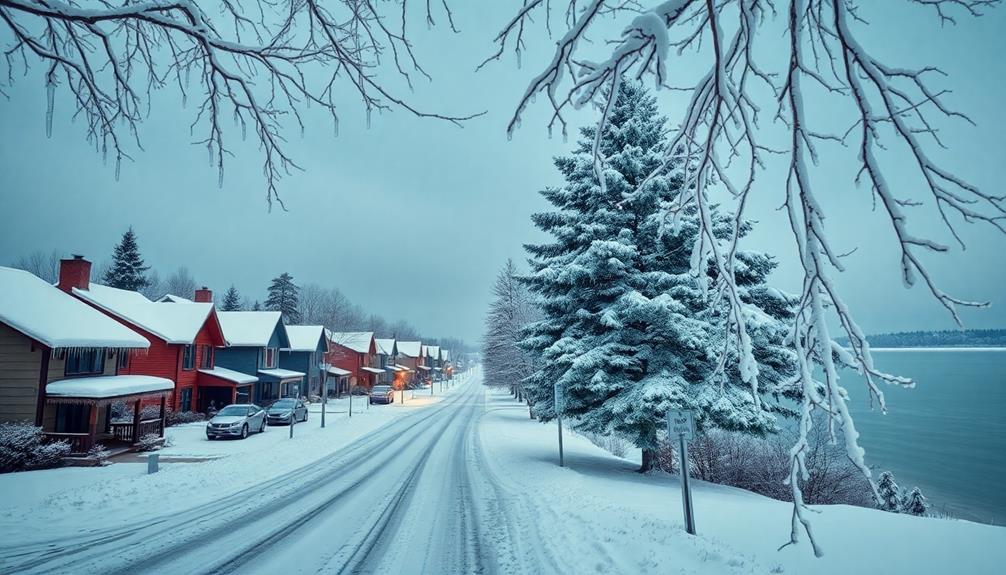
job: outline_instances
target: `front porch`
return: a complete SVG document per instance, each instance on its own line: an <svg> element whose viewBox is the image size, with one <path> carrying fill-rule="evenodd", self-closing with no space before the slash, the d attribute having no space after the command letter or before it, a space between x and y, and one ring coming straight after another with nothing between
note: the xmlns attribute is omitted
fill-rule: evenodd
<svg viewBox="0 0 1006 575"><path fill-rule="evenodd" d="M145 436L154 435L163 439L164 433L167 397L175 386L170 380L146 376L102 376L86 378L60 380L47 384L44 398L43 429L48 441L67 441L71 447L71 455L78 456L88 454L94 446L99 444L112 451L129 450ZM114 415L112 407L120 402L132 407L128 421Z"/></svg>

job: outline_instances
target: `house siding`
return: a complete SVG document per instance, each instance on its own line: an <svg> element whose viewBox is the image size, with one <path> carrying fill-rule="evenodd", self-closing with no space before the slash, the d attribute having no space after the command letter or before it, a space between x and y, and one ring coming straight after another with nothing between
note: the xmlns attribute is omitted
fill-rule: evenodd
<svg viewBox="0 0 1006 575"><path fill-rule="evenodd" d="M44 351L42 347L26 336L4 324L0 324L0 422L35 421L38 396L38 386Z"/></svg>

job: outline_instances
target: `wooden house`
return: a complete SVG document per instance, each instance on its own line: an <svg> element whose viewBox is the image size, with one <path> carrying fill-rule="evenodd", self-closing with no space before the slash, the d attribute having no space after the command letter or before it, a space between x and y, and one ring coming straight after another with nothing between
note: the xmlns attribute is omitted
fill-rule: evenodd
<svg viewBox="0 0 1006 575"><path fill-rule="evenodd" d="M222 399L226 403L256 403L266 406L282 397L293 397L301 395L305 373L281 368L279 364L280 348L290 348L290 341L279 311L234 311L217 313L228 346L216 350L216 369L200 371L213 379L218 384L211 394L207 385L201 402L213 402L219 406Z"/></svg>
<svg viewBox="0 0 1006 575"><path fill-rule="evenodd" d="M322 396L326 382L326 372L322 368L328 348L328 340L326 336L324 326L286 326L289 343L289 347L280 349L279 368L305 373L305 389L301 390L301 395L314 396Z"/></svg>

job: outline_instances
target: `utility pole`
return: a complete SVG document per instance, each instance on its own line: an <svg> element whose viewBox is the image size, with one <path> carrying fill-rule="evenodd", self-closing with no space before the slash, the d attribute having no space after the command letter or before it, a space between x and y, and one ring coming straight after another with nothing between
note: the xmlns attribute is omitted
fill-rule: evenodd
<svg viewBox="0 0 1006 575"><path fill-rule="evenodd" d="M565 398L557 381L554 385L554 409L556 414L558 433L559 459L560 467L564 467L564 453L563 444L562 421L562 417L561 416L565 407Z"/></svg>
<svg viewBox="0 0 1006 575"><path fill-rule="evenodd" d="M321 366L322 369L321 380L322 409L321 416L321 428L325 428L326 420L327 388L327 364L322 363Z"/></svg>

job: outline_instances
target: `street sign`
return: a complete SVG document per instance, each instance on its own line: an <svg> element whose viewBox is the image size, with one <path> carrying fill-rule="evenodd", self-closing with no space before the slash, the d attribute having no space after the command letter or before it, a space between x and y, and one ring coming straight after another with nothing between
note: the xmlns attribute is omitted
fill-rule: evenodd
<svg viewBox="0 0 1006 575"><path fill-rule="evenodd" d="M695 433L694 411L688 410L670 410L667 412L668 428L668 433L671 438L680 437L687 441L691 441L694 437Z"/></svg>
<svg viewBox="0 0 1006 575"><path fill-rule="evenodd" d="M561 415L565 411L566 403L565 393L557 381L554 385L554 410L557 415Z"/></svg>

